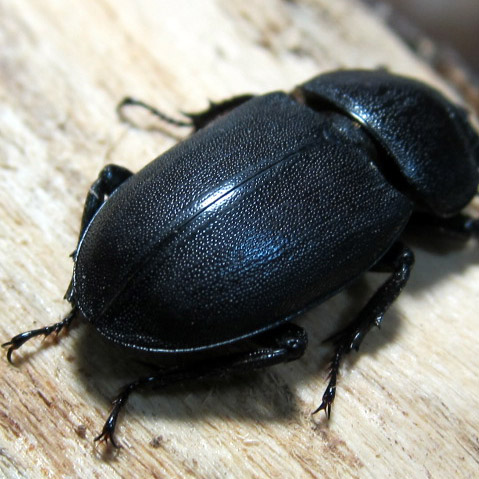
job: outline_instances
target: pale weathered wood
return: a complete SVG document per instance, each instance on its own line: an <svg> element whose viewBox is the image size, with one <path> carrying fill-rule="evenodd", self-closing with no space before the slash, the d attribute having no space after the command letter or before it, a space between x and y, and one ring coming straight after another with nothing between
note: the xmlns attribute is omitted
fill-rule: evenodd
<svg viewBox="0 0 479 479"><path fill-rule="evenodd" d="M16 368L1 359L2 383L0 394L0 476L9 478L172 477L230 478L377 477L473 477L478 468L479 446L479 354L478 247L473 242L447 253L417 249L417 263L409 286L390 312L381 331L369 335L360 355L353 354L345 366L331 421L309 415L321 399L330 349L321 343L337 326L338 317L343 325L384 278L372 276L306 315L302 322L310 334L310 347L302 360L250 376L180 387L162 394L134 395L117 432L124 447L117 453L94 447L91 439L100 430L112 397L124 382L134 377L136 365L98 338L84 323L59 343L32 341L15 356ZM62 298L72 272L68 252L74 249L85 192L102 166L111 161L136 170L176 141L166 134L135 129L119 122L113 108L125 93L137 95L169 112L204 108L208 99L218 100L237 93L287 89L319 72L340 67L385 67L429 81L447 92L447 87L367 10L353 0L243 1L82 0L0 1L0 283L1 339L58 320L68 309Z"/></svg>

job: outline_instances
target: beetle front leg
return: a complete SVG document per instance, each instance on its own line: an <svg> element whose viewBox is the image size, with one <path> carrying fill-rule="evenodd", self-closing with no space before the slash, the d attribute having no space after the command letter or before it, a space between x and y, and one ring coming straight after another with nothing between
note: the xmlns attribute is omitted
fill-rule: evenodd
<svg viewBox="0 0 479 479"><path fill-rule="evenodd" d="M118 447L114 437L114 433L119 413L126 403L131 393L137 390L150 385L156 389L161 389L176 384L193 380L201 380L206 378L225 375L237 371L241 372L263 368L297 359L303 355L307 345L307 333L297 325L286 323L255 338L256 349L246 352L224 355L182 368L177 368L164 372L141 378L125 386L113 402L113 408L100 434L96 437L94 441L110 441L114 447Z"/></svg>
<svg viewBox="0 0 479 479"><path fill-rule="evenodd" d="M385 313L398 296L408 281L411 269L414 263L414 255L409 248L400 243L396 243L372 270L378 272L393 272L388 280L379 288L359 314L356 319L343 330L331 338L335 344L336 350L331 362L328 385L322 399L322 404L312 413L314 414L323 409L329 419L331 412L331 407L335 397L337 378L342 357L353 349L358 350L361 343L365 336L373 326L380 327Z"/></svg>

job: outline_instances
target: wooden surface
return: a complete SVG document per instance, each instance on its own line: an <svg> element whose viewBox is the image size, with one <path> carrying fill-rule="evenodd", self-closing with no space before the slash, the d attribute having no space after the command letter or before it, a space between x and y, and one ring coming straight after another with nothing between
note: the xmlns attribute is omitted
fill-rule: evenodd
<svg viewBox="0 0 479 479"><path fill-rule="evenodd" d="M473 241L462 247L428 249L414 244L417 260L410 283L386 317L383 328L367 337L361 354L353 354L345 363L331 421L309 414L321 401L331 349L321 341L350 319L385 277L368 275L363 281L307 314L300 322L309 332L310 345L302 360L248 376L179 387L161 394L133 395L117 433L123 447L119 452L92 445L109 409L109 402L122 384L134 378L138 365L100 340L86 324L81 324L60 342L34 340L15 355L16 368L1 359L0 422L0 476L8 478L177 477L214 478L477 477L479 454L479 299L479 249ZM175 138L160 131L143 131L118 122L114 107L125 94L136 95L170 113L203 109L208 102L240 93L287 89L322 71L343 67L385 67L431 82L448 93L452 92L404 47L373 14L354 1L162 1L154 0L14 1L0 0L0 338L7 340L18 332L58 321L69 308L62 298L71 274L70 252L75 248L84 196L102 166L112 161L136 170L175 143ZM180 139L188 132L174 130Z"/></svg>

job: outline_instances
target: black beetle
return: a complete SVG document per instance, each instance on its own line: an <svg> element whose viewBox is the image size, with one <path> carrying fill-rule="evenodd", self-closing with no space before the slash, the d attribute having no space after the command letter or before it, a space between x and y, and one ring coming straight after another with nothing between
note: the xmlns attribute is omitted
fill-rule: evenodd
<svg viewBox="0 0 479 479"><path fill-rule="evenodd" d="M72 312L57 324L17 335L5 344L9 356L29 338L59 331L81 315L109 340L131 349L178 355L189 353L193 361L137 380L123 388L100 435L95 439L112 440L118 414L131 392L150 383L160 388L178 382L236 370L250 370L300 358L308 342L305 331L290 321L316 303L328 299L366 271L390 272L390 276L361 311L357 318L336 336L329 384L317 411L324 409L329 418L341 356L358 347L371 326L379 326L384 314L406 284L415 257L398 239L413 220L428 229L452 233L465 239L479 235L479 221L459 213L477 194L479 175L479 137L469 124L466 112L423 83L383 71L350 70L322 74L296 88L291 94L276 92L260 96L246 95L212 105L205 112L189 116L190 122L167 121L195 127L195 133L135 174L117 165L106 166L91 187L85 203L78 245L74 253L74 273L65 298L72 304ZM141 104L164 119L164 115L136 100L127 99L120 105Z"/></svg>

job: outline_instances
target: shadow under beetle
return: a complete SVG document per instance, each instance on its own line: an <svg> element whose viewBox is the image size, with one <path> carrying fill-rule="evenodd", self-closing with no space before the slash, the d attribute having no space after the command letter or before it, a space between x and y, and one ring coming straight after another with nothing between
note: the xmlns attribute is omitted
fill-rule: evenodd
<svg viewBox="0 0 479 479"><path fill-rule="evenodd" d="M236 371L252 370L299 358L307 346L307 334L290 321L318 302L326 300L366 271L390 272L390 276L348 326L335 336L329 382L318 409L330 414L341 357L358 346L372 326L379 326L385 313L406 284L415 258L410 249L399 241L402 232L414 221L426 230L453 234L464 239L479 235L479 221L459 213L478 194L479 138L469 123L466 112L423 83L383 71L350 70L322 74L296 88L290 95L279 91L260 96L244 95L214 105L184 122L172 120L151 107L129 98L120 105L141 105L172 124L192 126L196 132L135 174L122 167L110 165L103 169L86 197L78 245L73 255L74 273L65 297L73 305L70 313L57 324L19 334L3 345L11 362L12 352L34 336L59 332L77 317L85 318L104 337L127 348L171 355L191 355L190 363L144 377L127 385L115 399L111 413L97 438L115 444L114 433L118 415L132 391L150 384L159 388L180 382ZM200 352L210 350L206 358Z"/></svg>

